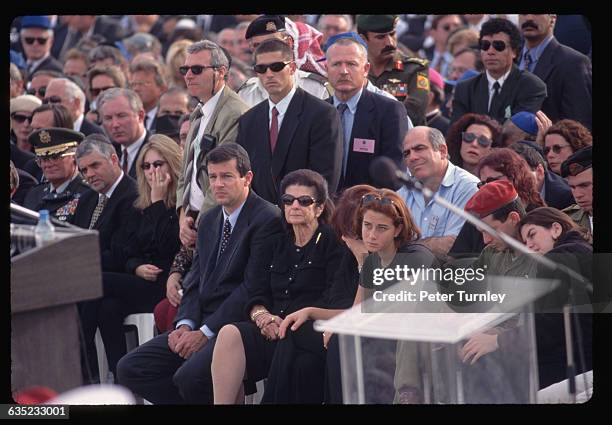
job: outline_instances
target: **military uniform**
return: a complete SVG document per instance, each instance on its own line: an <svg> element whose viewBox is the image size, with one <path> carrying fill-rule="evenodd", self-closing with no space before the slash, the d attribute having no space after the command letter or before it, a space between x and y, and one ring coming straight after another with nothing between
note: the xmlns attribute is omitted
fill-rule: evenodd
<svg viewBox="0 0 612 425"><path fill-rule="evenodd" d="M32 188L27 194L24 202L24 206L29 209L36 211L43 209L49 210L50 214L55 216L58 220L70 223L73 223L74 216L81 194L90 188L81 177L78 173L61 193L53 191L50 183L42 183Z"/></svg>
<svg viewBox="0 0 612 425"><path fill-rule="evenodd" d="M333 92L330 85L325 78L318 74L306 72L298 69L294 75L294 84L301 88L310 94L321 99L325 99L332 95ZM237 93L245 103L252 107L260 103L264 100L268 99L269 95L261 83L258 77L254 76L249 79L238 89Z"/></svg>
<svg viewBox="0 0 612 425"><path fill-rule="evenodd" d="M59 220L72 224L81 194L88 190L89 186L84 182L80 174L76 171L68 183L64 182L54 189L50 182L44 182L32 188L25 197L24 206L32 210L38 211L45 208ZM63 157L74 155L76 147L84 139L84 135L80 132L63 128L44 128L32 132L28 139L29 143L34 146L35 154L39 160L61 161Z"/></svg>
<svg viewBox="0 0 612 425"><path fill-rule="evenodd" d="M592 245L593 240L591 224L588 213L576 204L573 204L566 208L561 211L566 214L578 225L582 227L586 230L588 237L588 242Z"/></svg>
<svg viewBox="0 0 612 425"><path fill-rule="evenodd" d="M393 95L398 100L404 103L409 117L414 125L426 125L425 117L429 90L428 61L417 57L409 57L398 51L391 62L390 60L382 73L378 76L371 74L368 75L369 80L376 86Z"/></svg>

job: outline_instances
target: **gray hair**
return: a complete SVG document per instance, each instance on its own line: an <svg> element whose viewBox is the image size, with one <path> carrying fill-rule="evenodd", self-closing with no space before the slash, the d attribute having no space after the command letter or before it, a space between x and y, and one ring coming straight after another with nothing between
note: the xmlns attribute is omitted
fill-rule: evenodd
<svg viewBox="0 0 612 425"><path fill-rule="evenodd" d="M209 40L201 40L190 45L186 50L188 54L192 54L200 52L204 50L210 51L211 57L211 65L215 67L224 67L229 71L229 62L227 57L219 45Z"/></svg>
<svg viewBox="0 0 612 425"><path fill-rule="evenodd" d="M331 45L328 48L326 52L326 57L330 55L328 53L332 46L337 45L347 46L353 44L357 46L361 56L366 63L368 62L368 57L367 52L367 48L353 38L340 38Z"/></svg>
<svg viewBox="0 0 612 425"><path fill-rule="evenodd" d="M107 137L101 134L91 134L83 139L78 146L76 150L76 158L77 160L92 153L97 153L101 155L105 158L110 161L113 154L116 154L116 150Z"/></svg>
<svg viewBox="0 0 612 425"><path fill-rule="evenodd" d="M78 99L80 104L79 111L82 115L84 113L86 100L85 95L81 88L77 84L70 80L66 78L58 78L51 80L50 84L55 81L60 81L64 83L64 92L68 95L70 100Z"/></svg>
<svg viewBox="0 0 612 425"><path fill-rule="evenodd" d="M108 101L113 100L119 97L125 97L128 101L130 107L134 113L138 113L144 109L143 103L137 93L130 89L116 87L106 90L99 95L98 102L98 110L102 110L104 104Z"/></svg>
<svg viewBox="0 0 612 425"><path fill-rule="evenodd" d="M158 87L166 86L166 72L161 63L160 62L147 59L144 59L134 63L130 66L130 71L132 74L138 72L145 72L154 74L155 80Z"/></svg>
<svg viewBox="0 0 612 425"><path fill-rule="evenodd" d="M446 142L444 136L441 132L441 131L435 128L429 127L428 128L428 140L430 143L434 151L438 151L440 150L440 146L445 145L446 145Z"/></svg>

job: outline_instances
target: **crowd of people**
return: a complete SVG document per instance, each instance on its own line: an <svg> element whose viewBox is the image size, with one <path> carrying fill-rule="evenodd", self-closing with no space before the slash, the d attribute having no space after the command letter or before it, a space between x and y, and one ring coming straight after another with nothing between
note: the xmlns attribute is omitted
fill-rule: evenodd
<svg viewBox="0 0 612 425"><path fill-rule="evenodd" d="M259 380L266 379L263 403L339 403L343 401L339 336L314 330L313 321L331 318L371 297L373 269L434 267L471 257L473 267L486 265L488 275L558 278L565 284L538 303L547 307L534 316L540 389L566 378L565 336L559 307L568 301L569 283L505 242L451 212L420 191L369 172L376 158L385 157L434 193L538 253L564 263L589 279L593 237L592 83L589 23L578 18L585 31L566 36L567 17L544 15L111 15L18 16L11 32L10 95L11 201L35 211L46 209L55 219L99 232L103 297L79 303L83 380L88 384L107 380L98 373L95 334L100 330L113 380L153 404L242 404ZM408 343L386 348L398 358L393 391L374 402L419 403L426 399L415 357L421 355ZM463 341L458 361L486 368L485 358L503 350L520 323L510 320ZM158 335L128 353L122 323L129 314L154 312ZM573 345L580 358L576 373L592 370L590 314L575 313L581 339Z"/></svg>

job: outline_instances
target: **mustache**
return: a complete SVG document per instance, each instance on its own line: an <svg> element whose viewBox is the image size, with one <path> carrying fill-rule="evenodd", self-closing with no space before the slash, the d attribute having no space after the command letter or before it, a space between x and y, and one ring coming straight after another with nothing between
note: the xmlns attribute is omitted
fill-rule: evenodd
<svg viewBox="0 0 612 425"><path fill-rule="evenodd" d="M532 21L526 21L526 22L522 24L521 28L524 29L529 28L538 29L538 27L536 23Z"/></svg>
<svg viewBox="0 0 612 425"><path fill-rule="evenodd" d="M384 48L383 48L381 52L382 53L393 52L397 49L396 48L392 46L388 46Z"/></svg>

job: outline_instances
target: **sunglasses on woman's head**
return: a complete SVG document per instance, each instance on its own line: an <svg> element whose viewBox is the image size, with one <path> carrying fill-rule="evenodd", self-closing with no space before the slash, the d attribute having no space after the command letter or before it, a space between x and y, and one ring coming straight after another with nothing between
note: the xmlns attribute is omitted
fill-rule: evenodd
<svg viewBox="0 0 612 425"><path fill-rule="evenodd" d="M545 156L548 155L551 150L552 150L553 153L558 154L560 153L563 148L571 146L572 145L554 145L551 147L552 146L547 146L543 148L543 151Z"/></svg>
<svg viewBox="0 0 612 425"><path fill-rule="evenodd" d="M194 65L190 66L183 66L179 67L179 71L183 76L187 75L188 71L191 70L194 75L198 75L202 73L205 69L210 68L216 68L215 66L209 65L205 66L199 65Z"/></svg>
<svg viewBox="0 0 612 425"><path fill-rule="evenodd" d="M479 189L483 186L487 184L498 180L503 178L505 176L501 175L503 176L491 177L490 177L483 181L478 182L477 184L477 188Z"/></svg>
<svg viewBox="0 0 612 425"><path fill-rule="evenodd" d="M285 206L289 206L293 205L294 201L297 199L300 206L307 207L317 202L316 200L310 196L306 195L298 196L300 197L295 197L289 194L285 194L281 196L281 201Z"/></svg>
<svg viewBox="0 0 612 425"><path fill-rule="evenodd" d="M361 204L364 206L376 201L383 205L395 205L394 201L391 199L386 197L373 194L368 194L363 196L361 200Z"/></svg>
<svg viewBox="0 0 612 425"><path fill-rule="evenodd" d="M33 116L23 115L15 112L10 115L12 119L19 123L24 123L26 120L31 123L32 117Z"/></svg>
<svg viewBox="0 0 612 425"><path fill-rule="evenodd" d="M166 161L158 160L157 160L152 163L146 162L144 162L142 163L141 168L144 170L149 170L149 169L152 165L154 168L158 168L167 162Z"/></svg>
<svg viewBox="0 0 612 425"><path fill-rule="evenodd" d="M467 143L471 143L476 140L481 147L485 148L491 146L492 142L493 141L483 135L477 135L473 133L466 132L462 132L462 138L463 142Z"/></svg>
<svg viewBox="0 0 612 425"><path fill-rule="evenodd" d="M504 51L506 49L507 45L504 41L498 40L491 41L487 40L481 40L480 45L480 49L483 51L488 51L491 46L497 51L500 52Z"/></svg>
<svg viewBox="0 0 612 425"><path fill-rule="evenodd" d="M269 64L258 64L253 67L254 71L259 74L264 74L267 70L269 68L274 72L278 72L282 70L287 65L292 62L289 61L285 61L287 62L276 62Z"/></svg>

